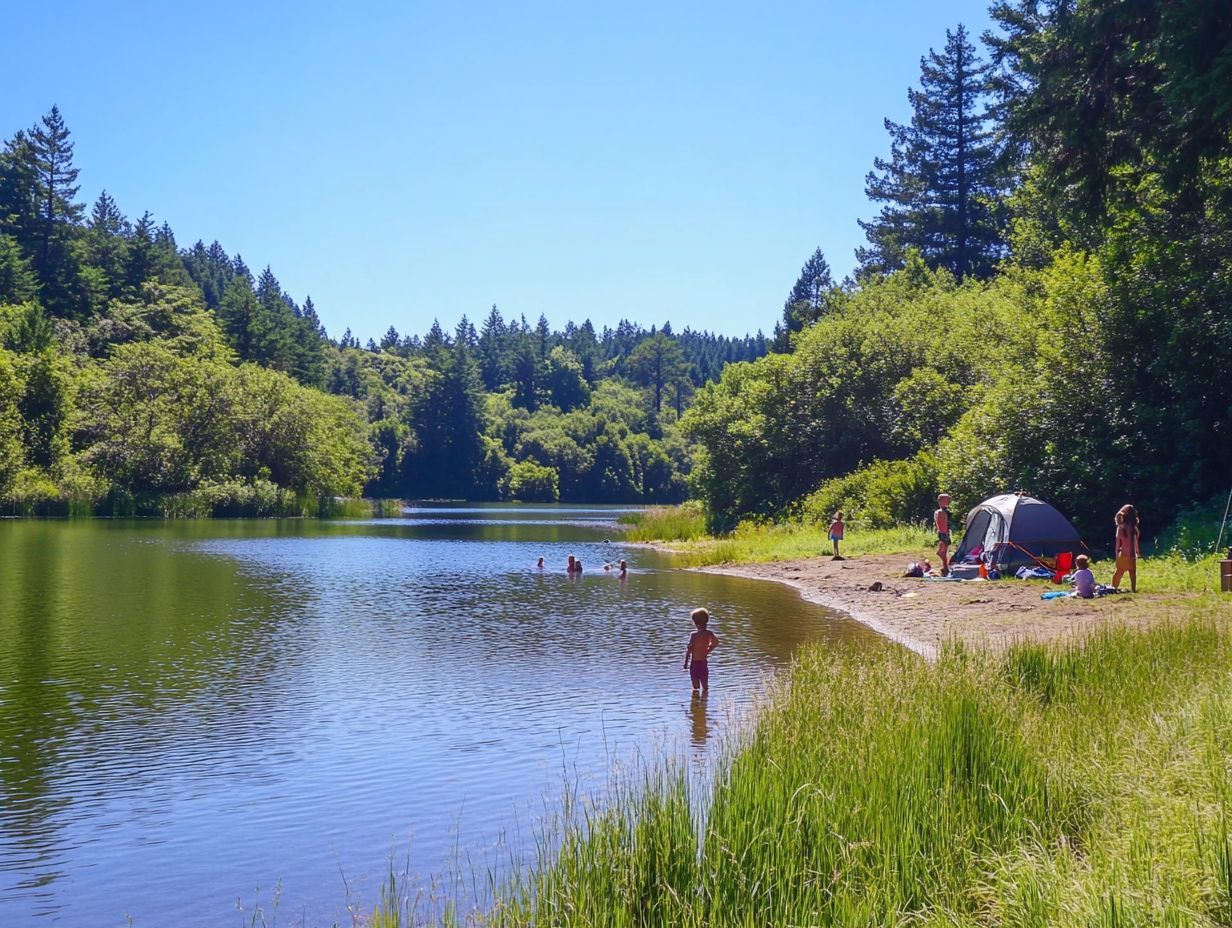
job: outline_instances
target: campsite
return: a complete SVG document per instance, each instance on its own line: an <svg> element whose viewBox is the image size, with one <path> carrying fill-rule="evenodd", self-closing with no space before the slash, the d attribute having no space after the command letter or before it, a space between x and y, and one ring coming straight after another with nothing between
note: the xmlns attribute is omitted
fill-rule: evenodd
<svg viewBox="0 0 1232 928"><path fill-rule="evenodd" d="M1228 0L882 0L878 3L622 4L140 4L9 4L0 148L0 927L5 928L340 928L799 928L1232 928L1232 550L1232 164L1232 6Z"/></svg>

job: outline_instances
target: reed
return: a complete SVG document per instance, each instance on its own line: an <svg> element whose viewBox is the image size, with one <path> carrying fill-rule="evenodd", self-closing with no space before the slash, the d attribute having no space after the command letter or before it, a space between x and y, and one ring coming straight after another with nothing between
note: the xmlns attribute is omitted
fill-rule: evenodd
<svg viewBox="0 0 1232 928"><path fill-rule="evenodd" d="M625 526L625 539L636 542L666 542L687 541L705 537L707 530L705 510L700 504L691 502L675 506L663 506L653 507L620 516L618 522Z"/></svg>
<svg viewBox="0 0 1232 928"><path fill-rule="evenodd" d="M651 926L842 925L1051 926L1232 925L1232 841L1228 838L1232 760L1232 641L1217 604L1196 604L1188 621L1144 631L1105 631L1083 644L1024 645L999 656L950 645L934 667L899 649L885 648L857 654L814 649L803 651L787 683L773 691L757 725L720 768L707 803L690 802L688 777L680 766L667 766L571 823L555 851L543 850L535 868L508 888L487 919L493 925Z"/></svg>

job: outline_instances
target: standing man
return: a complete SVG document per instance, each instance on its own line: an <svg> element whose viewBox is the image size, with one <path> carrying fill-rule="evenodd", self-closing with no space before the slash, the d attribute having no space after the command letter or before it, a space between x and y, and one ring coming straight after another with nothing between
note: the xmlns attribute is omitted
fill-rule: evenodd
<svg viewBox="0 0 1232 928"><path fill-rule="evenodd" d="M949 568L948 549L952 539L949 515L950 495L943 493L938 496L938 508L934 514L934 523L938 541L937 553L940 561L941 575L948 576Z"/></svg>

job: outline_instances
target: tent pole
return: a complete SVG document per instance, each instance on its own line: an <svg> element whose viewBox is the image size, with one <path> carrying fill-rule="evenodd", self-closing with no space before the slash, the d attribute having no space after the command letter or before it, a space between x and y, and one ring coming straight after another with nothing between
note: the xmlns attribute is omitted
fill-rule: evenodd
<svg viewBox="0 0 1232 928"><path fill-rule="evenodd" d="M1222 544L1225 529L1228 517L1229 509L1232 505L1232 489L1230 489L1228 501L1225 507L1225 511L1221 525L1219 536L1214 550L1217 555Z"/></svg>

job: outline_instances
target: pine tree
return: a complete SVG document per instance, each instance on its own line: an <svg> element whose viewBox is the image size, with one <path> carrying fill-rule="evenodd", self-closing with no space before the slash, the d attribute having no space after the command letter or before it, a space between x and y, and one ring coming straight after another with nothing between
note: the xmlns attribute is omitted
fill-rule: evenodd
<svg viewBox="0 0 1232 928"><path fill-rule="evenodd" d="M87 235L90 263L101 271L105 278L109 298L115 298L121 296L125 279L128 260L128 242L126 237L131 227L111 196L104 189L96 200L87 223Z"/></svg>
<svg viewBox="0 0 1232 928"><path fill-rule="evenodd" d="M496 305L494 303L487 318L482 325L478 340L477 350L479 366L485 389L492 392L500 390L508 379L509 366L506 349L507 332L505 323Z"/></svg>
<svg viewBox="0 0 1232 928"><path fill-rule="evenodd" d="M16 239L9 235L0 234L0 305L22 303L33 299L37 296L38 284L30 260L23 255Z"/></svg>
<svg viewBox="0 0 1232 928"><path fill-rule="evenodd" d="M968 275L988 277L1004 249L997 207L1005 184L989 124L988 67L979 60L962 24L954 32L948 31L944 53L932 51L921 62L921 89L907 91L914 115L909 126L884 121L891 138L891 159L877 158L866 180L866 192L871 200L885 204L877 218L861 223L871 247L856 249L862 272L885 272L903 267L908 250L917 249L930 267L945 267L960 279Z"/></svg>
<svg viewBox="0 0 1232 928"><path fill-rule="evenodd" d="M42 250L40 268L50 265L52 241L57 223L73 224L81 219L83 207L74 201L79 189L75 182L80 170L73 166L73 144L70 140L70 133L56 105L31 131L29 136L37 170L37 188L42 224Z"/></svg>
<svg viewBox="0 0 1232 928"><path fill-rule="evenodd" d="M775 332L774 351L785 352L790 350L790 335L798 332L817 321L825 313L830 293L834 286L830 268L819 246L805 263L795 284L785 301L782 322L776 325Z"/></svg>
<svg viewBox="0 0 1232 928"><path fill-rule="evenodd" d="M549 350L551 339L551 331L549 323L545 315L541 314L536 326L536 339L538 355L541 361L545 361Z"/></svg>
<svg viewBox="0 0 1232 928"><path fill-rule="evenodd" d="M638 381L653 388L654 403L653 408L656 414L661 410L663 392L665 387L680 378L687 369L682 353L676 341L661 333L657 333L642 341L630 354L627 360L628 367Z"/></svg>
<svg viewBox="0 0 1232 928"><path fill-rule="evenodd" d="M0 152L0 233L7 234L14 238L26 256L32 258L37 254L41 237L41 228L37 179L38 171L34 150L26 133L19 130Z"/></svg>

